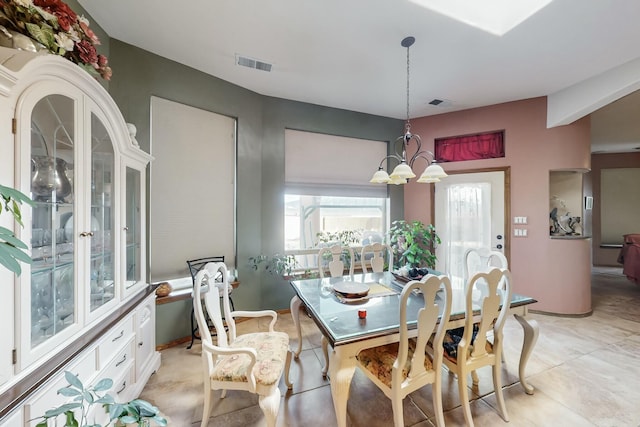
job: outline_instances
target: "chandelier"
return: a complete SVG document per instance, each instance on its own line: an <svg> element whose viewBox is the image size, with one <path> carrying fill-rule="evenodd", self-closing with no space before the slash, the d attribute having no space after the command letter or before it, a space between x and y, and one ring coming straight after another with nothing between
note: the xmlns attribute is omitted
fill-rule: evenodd
<svg viewBox="0 0 640 427"><path fill-rule="evenodd" d="M411 134L411 126L409 116L409 94L410 62L409 49L415 41L414 37L409 36L402 40L401 45L407 49L407 69L406 118L404 134L395 140L394 146L395 154L388 155L381 160L378 170L374 174L370 181L371 183L400 184L406 184L408 180L416 176L413 170L415 162L419 159L425 159L427 166L416 182L425 183L432 183L439 182L441 178L448 176L442 168L442 167L436 164L434 154L430 151L426 150L422 150L420 136L416 134ZM395 159L398 163L390 175L383 169L383 163L389 159ZM417 147L415 153L407 160L407 148L412 141L415 141ZM397 150L401 147L401 151Z"/></svg>

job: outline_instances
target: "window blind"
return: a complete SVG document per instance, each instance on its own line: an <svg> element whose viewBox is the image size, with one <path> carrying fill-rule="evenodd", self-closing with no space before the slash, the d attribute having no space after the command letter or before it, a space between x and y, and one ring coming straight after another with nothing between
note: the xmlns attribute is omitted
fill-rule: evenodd
<svg viewBox="0 0 640 427"><path fill-rule="evenodd" d="M235 266L235 167L236 149L235 138L236 120L229 117L152 96L151 101L151 151L154 158L150 167L150 278L152 282L189 276L186 260L211 256L224 255L226 264L231 268Z"/></svg>
<svg viewBox="0 0 640 427"><path fill-rule="evenodd" d="M369 183L371 177L378 167L381 161L387 154L387 142L337 136L296 130L285 129L285 171L286 193L291 194L367 197L387 197L387 186ZM382 164L386 169L386 161Z"/></svg>

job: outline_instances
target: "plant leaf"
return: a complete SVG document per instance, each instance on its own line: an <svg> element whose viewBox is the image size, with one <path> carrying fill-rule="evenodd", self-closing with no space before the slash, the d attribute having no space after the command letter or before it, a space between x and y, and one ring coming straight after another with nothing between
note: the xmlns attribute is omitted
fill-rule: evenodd
<svg viewBox="0 0 640 427"><path fill-rule="evenodd" d="M65 378L68 383L72 386L77 388L78 390L83 391L84 391L84 386L80 380L76 375L69 371L65 371Z"/></svg>
<svg viewBox="0 0 640 427"><path fill-rule="evenodd" d="M0 241L0 264L4 266L9 270L15 274L19 276L22 271L19 263L9 254L9 249L16 249Z"/></svg>
<svg viewBox="0 0 640 427"><path fill-rule="evenodd" d="M76 420L75 415L72 411L67 411L66 413L65 411L66 420L65 427L78 427L79 425L78 421Z"/></svg>
<svg viewBox="0 0 640 427"><path fill-rule="evenodd" d="M23 193L13 188L0 185L0 194L5 197L16 200L20 203L25 203L31 206L35 206L35 203L30 197Z"/></svg>
<svg viewBox="0 0 640 427"><path fill-rule="evenodd" d="M46 418L50 418L55 417L59 415L73 410L78 408L82 405L78 403L67 403L55 408L45 411L45 416Z"/></svg>
<svg viewBox="0 0 640 427"><path fill-rule="evenodd" d="M112 387L113 383L112 379L106 378L105 379L101 379L94 387L94 391L104 391L108 390Z"/></svg>
<svg viewBox="0 0 640 427"><path fill-rule="evenodd" d="M65 387L58 390L57 393L61 395L66 396L68 397L81 395L80 391L73 387Z"/></svg>

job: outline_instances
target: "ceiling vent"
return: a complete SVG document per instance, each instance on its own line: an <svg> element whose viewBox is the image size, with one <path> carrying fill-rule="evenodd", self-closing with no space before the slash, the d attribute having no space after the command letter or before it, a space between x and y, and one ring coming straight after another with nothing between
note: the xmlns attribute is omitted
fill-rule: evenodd
<svg viewBox="0 0 640 427"><path fill-rule="evenodd" d="M449 100L446 100L435 98L428 102L428 105L440 108L451 108L453 103Z"/></svg>
<svg viewBox="0 0 640 427"><path fill-rule="evenodd" d="M256 59L255 59L239 55L236 54L236 64L242 66L259 70L270 72L273 65Z"/></svg>

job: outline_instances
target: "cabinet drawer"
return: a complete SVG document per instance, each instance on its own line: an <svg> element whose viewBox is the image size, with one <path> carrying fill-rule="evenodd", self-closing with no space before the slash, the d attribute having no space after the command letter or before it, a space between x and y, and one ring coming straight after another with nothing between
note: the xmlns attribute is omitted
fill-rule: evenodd
<svg viewBox="0 0 640 427"><path fill-rule="evenodd" d="M127 369L124 370L119 377L113 377L113 386L107 393L114 398L116 402L126 402L136 397L130 395L134 381L133 380L133 367L130 363ZM89 419L106 426L109 423L108 414L101 405L95 405L90 411Z"/></svg>
<svg viewBox="0 0 640 427"><path fill-rule="evenodd" d="M108 332L108 334L103 338L98 346L98 359L99 369L103 368L109 363L116 353L120 351L126 343L130 340L134 333L133 316L129 316L124 319Z"/></svg>
<svg viewBox="0 0 640 427"><path fill-rule="evenodd" d="M109 378L114 380L114 388L116 387L115 383L116 379L121 378L127 370L134 362L134 342L133 337L130 337L125 346L117 353L114 356L100 373L100 379Z"/></svg>
<svg viewBox="0 0 640 427"><path fill-rule="evenodd" d="M34 426L41 420L36 418L42 416L48 410L58 406L65 402L68 398L58 394L57 391L62 388L66 387L68 383L65 378L64 372L61 372L28 402L25 406L25 420L33 420L24 424L30 426ZM91 382L96 372L95 363L95 350L91 350L82 355L80 359L71 363L64 371L69 371L77 375L86 387Z"/></svg>

